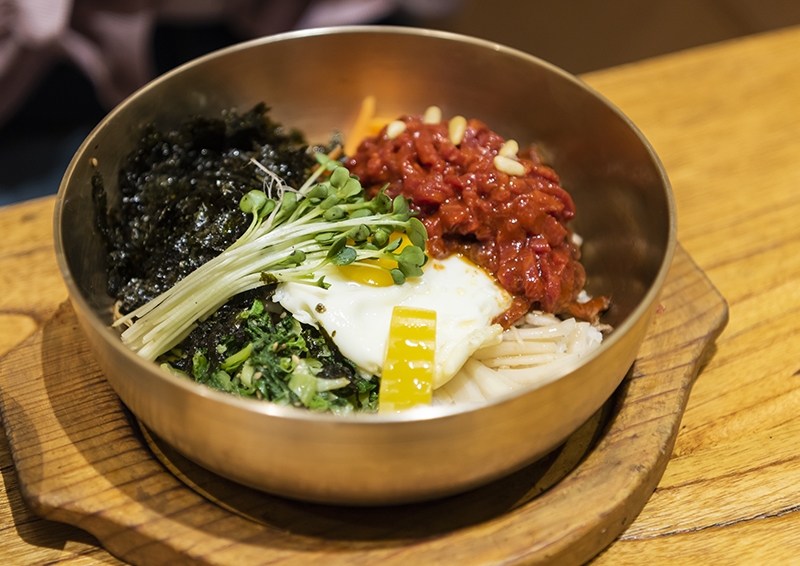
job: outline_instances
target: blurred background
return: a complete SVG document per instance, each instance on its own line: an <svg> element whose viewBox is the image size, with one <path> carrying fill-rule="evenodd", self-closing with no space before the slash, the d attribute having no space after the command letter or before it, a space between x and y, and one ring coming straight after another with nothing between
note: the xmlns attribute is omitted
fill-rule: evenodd
<svg viewBox="0 0 800 566"><path fill-rule="evenodd" d="M488 39L514 47L543 58L572 73L579 74L705 44L793 25L800 24L800 2L793 0L564 0L557 1L528 0L465 0L458 9L444 18L427 20L429 26Z"/></svg>
<svg viewBox="0 0 800 566"><path fill-rule="evenodd" d="M114 105L147 80L197 56L248 38L299 28L354 23L413 25L456 32L492 40L534 54L572 73L579 74L718 41L800 24L800 2L789 0L411 0L109 0L0 0L0 205L56 193L62 175L72 155L88 132Z"/></svg>

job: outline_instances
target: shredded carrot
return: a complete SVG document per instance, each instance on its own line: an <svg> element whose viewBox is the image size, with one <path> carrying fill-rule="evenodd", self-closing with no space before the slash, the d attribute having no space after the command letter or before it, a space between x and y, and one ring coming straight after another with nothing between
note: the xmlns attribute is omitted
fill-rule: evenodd
<svg viewBox="0 0 800 566"><path fill-rule="evenodd" d="M339 158L342 154L342 147L341 145L337 145L328 155L329 158L335 160Z"/></svg>
<svg viewBox="0 0 800 566"><path fill-rule="evenodd" d="M345 155L350 156L354 155L361 141L369 132L369 128L370 122L375 114L376 104L376 100L374 96L370 95L363 99L359 113L344 145L344 151Z"/></svg>
<svg viewBox="0 0 800 566"><path fill-rule="evenodd" d="M373 117L368 124L367 133L369 135L375 136L380 132L382 128L392 121L394 119L382 117Z"/></svg>
<svg viewBox="0 0 800 566"><path fill-rule="evenodd" d="M342 146L337 144L327 155L330 159L335 160L339 158L342 154ZM312 172L316 172L318 168L323 165L317 164L311 168Z"/></svg>

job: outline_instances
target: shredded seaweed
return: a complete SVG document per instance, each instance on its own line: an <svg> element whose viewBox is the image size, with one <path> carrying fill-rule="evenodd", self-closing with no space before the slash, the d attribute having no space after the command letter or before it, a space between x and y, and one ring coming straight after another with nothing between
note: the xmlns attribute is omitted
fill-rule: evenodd
<svg viewBox="0 0 800 566"><path fill-rule="evenodd" d="M118 180L120 198L117 206L109 211L102 177L96 174L92 182L98 228L106 240L109 252L108 293L118 300L120 312L126 313L146 303L227 248L247 229L249 218L239 207L240 199L251 190L261 189L261 181L253 174L252 157L296 189L304 181L315 161L302 135L295 131L287 132L267 116L268 108L263 104L259 104L241 115L234 108L218 118L196 116L187 120L176 130L162 131L151 125L146 127L137 148L127 156L119 171Z"/></svg>

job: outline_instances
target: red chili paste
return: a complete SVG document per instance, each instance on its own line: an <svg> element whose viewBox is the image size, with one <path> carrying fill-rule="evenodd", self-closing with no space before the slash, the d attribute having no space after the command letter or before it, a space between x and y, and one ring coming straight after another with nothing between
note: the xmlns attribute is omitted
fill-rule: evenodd
<svg viewBox="0 0 800 566"><path fill-rule="evenodd" d="M357 176L371 197L388 183L387 194L392 198L401 193L411 199L411 207L417 211L428 232L428 254L438 258L461 253L494 275L501 285L514 296L513 306L494 321L508 327L532 308L558 314L566 313L592 321L609 305L605 297L578 304L575 299L585 283L585 272L579 261L579 248L573 244L566 223L576 214L572 197L561 187L555 170L543 165L535 149L530 149L527 156L517 156L527 172L522 176L513 176L495 169L494 158L506 141L477 119L469 120L463 140L457 147L450 140L447 123L423 124L420 117L402 117L407 129L394 139L388 139L385 127L377 136L364 139L353 157L345 165Z"/></svg>

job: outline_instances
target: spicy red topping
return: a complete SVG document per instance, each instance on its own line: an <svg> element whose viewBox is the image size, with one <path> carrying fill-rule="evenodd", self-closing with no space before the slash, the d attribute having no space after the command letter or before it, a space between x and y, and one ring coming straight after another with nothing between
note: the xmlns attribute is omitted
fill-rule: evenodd
<svg viewBox="0 0 800 566"><path fill-rule="evenodd" d="M579 261L579 248L572 243L567 223L576 214L572 197L560 186L557 174L542 163L534 148L524 156L511 154L510 160L495 159L506 141L478 120L469 120L458 146L451 140L447 123L425 124L420 117L404 117L405 130L390 138L385 127L377 136L363 139L355 155L345 162L350 171L357 175L371 197L388 183L387 194L392 197L402 193L408 197L428 230L428 254L440 258L455 253L461 253L494 275L502 286L514 296L514 305L495 321L507 328L532 308L558 314L567 313L592 321L609 303L604 297L580 305L575 299L585 283L585 272Z"/></svg>

